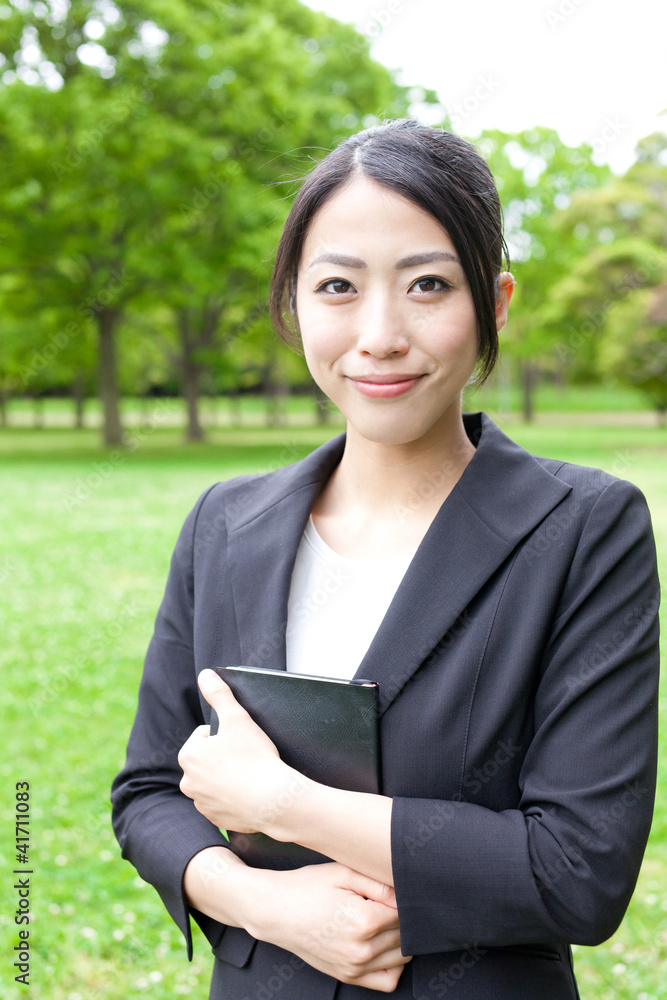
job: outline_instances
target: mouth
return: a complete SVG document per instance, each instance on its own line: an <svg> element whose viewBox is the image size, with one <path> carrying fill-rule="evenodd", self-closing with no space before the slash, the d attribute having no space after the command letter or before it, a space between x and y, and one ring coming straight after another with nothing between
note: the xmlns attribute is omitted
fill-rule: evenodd
<svg viewBox="0 0 667 1000"><path fill-rule="evenodd" d="M386 373L381 375L377 374L372 374L357 376L347 376L354 384L356 389L364 396L372 398L394 398L412 390L425 376L420 373Z"/></svg>

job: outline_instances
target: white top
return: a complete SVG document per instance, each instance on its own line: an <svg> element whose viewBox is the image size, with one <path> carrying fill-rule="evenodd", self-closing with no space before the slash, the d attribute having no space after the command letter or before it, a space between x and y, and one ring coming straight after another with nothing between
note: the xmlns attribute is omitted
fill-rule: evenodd
<svg viewBox="0 0 667 1000"><path fill-rule="evenodd" d="M291 582L286 637L287 671L349 680L353 677L371 642L412 559L414 552L379 560L363 561L339 555L323 541L310 517L299 546Z"/></svg>

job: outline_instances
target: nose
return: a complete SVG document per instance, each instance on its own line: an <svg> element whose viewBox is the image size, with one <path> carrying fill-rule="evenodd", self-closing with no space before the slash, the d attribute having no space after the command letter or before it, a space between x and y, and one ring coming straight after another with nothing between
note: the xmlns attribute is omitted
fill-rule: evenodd
<svg viewBox="0 0 667 1000"><path fill-rule="evenodd" d="M379 291L377 293L368 295L362 309L360 309L355 319L357 326L357 348L359 352L377 358L383 358L406 354L409 348L409 340L396 303L392 301L392 297Z"/></svg>

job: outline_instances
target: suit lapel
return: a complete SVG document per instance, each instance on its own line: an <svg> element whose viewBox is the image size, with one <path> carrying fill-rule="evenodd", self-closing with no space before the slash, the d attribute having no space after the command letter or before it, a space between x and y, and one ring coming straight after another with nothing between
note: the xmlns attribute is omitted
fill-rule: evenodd
<svg viewBox="0 0 667 1000"><path fill-rule="evenodd" d="M233 592L242 664L286 670L286 641L287 609L292 573L300 540L315 500L342 455L345 437L341 435L316 450L300 462L263 476L254 477L243 485L243 496L232 502L234 510L242 510L242 514L230 519L228 542L229 573L224 569L224 579L229 581Z"/></svg>
<svg viewBox="0 0 667 1000"><path fill-rule="evenodd" d="M518 544L571 490L510 439L483 413L464 416L468 436L477 446L477 452L430 526L355 676L380 682L380 708L384 712L424 660L453 625L484 584L512 553ZM287 609L293 567L300 539L315 499L342 456L345 439L342 435L318 449L302 461L264 476L254 477L240 487L244 495L232 506L243 512L229 519L228 571L223 573L233 592L242 660L246 664L285 670Z"/></svg>
<svg viewBox="0 0 667 1000"><path fill-rule="evenodd" d="M380 685L380 712L386 710L424 660L452 627L479 590L512 553L518 544L570 491L570 487L553 476L532 456L506 437L490 419L481 413L464 417L468 434L478 450L454 489L443 504L423 539L355 676L378 681Z"/></svg>

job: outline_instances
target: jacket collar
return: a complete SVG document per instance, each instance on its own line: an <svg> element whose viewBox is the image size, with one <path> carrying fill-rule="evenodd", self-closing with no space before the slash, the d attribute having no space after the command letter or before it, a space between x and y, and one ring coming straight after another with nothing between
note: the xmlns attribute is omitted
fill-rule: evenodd
<svg viewBox="0 0 667 1000"><path fill-rule="evenodd" d="M464 423L469 437L476 445L476 453L430 525L356 674L380 683L380 711L384 712L427 656L450 629L482 586L510 555L522 539L565 497L571 488L548 472L539 461L506 436L486 414L465 414ZM292 572L301 536L316 497L342 456L346 435L341 435L319 448L302 461L244 483L246 502L235 505L229 525L230 578L234 597L243 663L285 670L287 607Z"/></svg>

